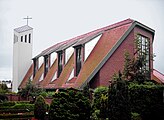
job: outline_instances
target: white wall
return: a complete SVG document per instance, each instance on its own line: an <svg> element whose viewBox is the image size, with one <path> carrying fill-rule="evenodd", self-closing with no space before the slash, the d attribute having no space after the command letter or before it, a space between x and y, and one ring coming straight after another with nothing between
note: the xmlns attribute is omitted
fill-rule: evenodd
<svg viewBox="0 0 164 120"><path fill-rule="evenodd" d="M99 40L102 35L102 34L98 36L87 43L85 45L85 52L84 55L85 53L85 58L84 59L86 60L95 46Z"/></svg>
<svg viewBox="0 0 164 120"><path fill-rule="evenodd" d="M30 31L26 31L22 33L18 33L14 31L14 34L18 36L18 42L14 43L13 44L13 86L12 90L13 92L17 92L18 90L18 88L23 79L26 74L32 63L32 43L33 39L32 41L33 35L32 30L28 30ZM28 35L31 34L31 43L28 42ZM24 41L25 37L26 34L27 36L27 40L26 44ZM21 36L23 36L23 42L21 42Z"/></svg>
<svg viewBox="0 0 164 120"><path fill-rule="evenodd" d="M39 81L42 81L44 78L44 72L43 72L39 79Z"/></svg>
<svg viewBox="0 0 164 120"><path fill-rule="evenodd" d="M56 78L57 80L57 70L51 80L51 82L55 80Z"/></svg>
<svg viewBox="0 0 164 120"><path fill-rule="evenodd" d="M40 68L44 61L44 57L42 56L38 58L38 63L39 61L38 66L38 70Z"/></svg>
<svg viewBox="0 0 164 120"><path fill-rule="evenodd" d="M50 60L51 58L50 63L50 65L51 67L57 57L57 53L55 52L54 52L50 54Z"/></svg>
<svg viewBox="0 0 164 120"><path fill-rule="evenodd" d="M70 75L67 81L70 81L74 76L74 67L73 70L72 70Z"/></svg>
<svg viewBox="0 0 164 120"><path fill-rule="evenodd" d="M67 63L74 51L74 48L72 46L68 48L65 50L65 65Z"/></svg>

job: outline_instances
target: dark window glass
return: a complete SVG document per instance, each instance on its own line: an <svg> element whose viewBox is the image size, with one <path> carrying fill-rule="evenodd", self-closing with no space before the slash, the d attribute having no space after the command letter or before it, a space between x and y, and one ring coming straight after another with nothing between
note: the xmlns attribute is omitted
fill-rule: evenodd
<svg viewBox="0 0 164 120"><path fill-rule="evenodd" d="M33 61L34 63L34 67L33 78L34 78L36 73L38 69L38 59L34 59Z"/></svg>
<svg viewBox="0 0 164 120"><path fill-rule="evenodd" d="M44 59L44 77L45 77L48 71L49 67L48 60L48 56L45 56Z"/></svg>
<svg viewBox="0 0 164 120"><path fill-rule="evenodd" d="M81 47L77 48L76 49L76 75L77 77L81 69L82 58L81 51Z"/></svg>
<svg viewBox="0 0 164 120"><path fill-rule="evenodd" d="M23 36L21 36L21 42L23 42Z"/></svg>
<svg viewBox="0 0 164 120"><path fill-rule="evenodd" d="M25 42L27 42L27 35L25 35Z"/></svg>
<svg viewBox="0 0 164 120"><path fill-rule="evenodd" d="M31 43L31 34L29 34L29 43Z"/></svg>
<svg viewBox="0 0 164 120"><path fill-rule="evenodd" d="M58 73L57 77L59 77L62 71L63 67L62 60L63 62L63 54L64 53L60 52L58 54Z"/></svg>

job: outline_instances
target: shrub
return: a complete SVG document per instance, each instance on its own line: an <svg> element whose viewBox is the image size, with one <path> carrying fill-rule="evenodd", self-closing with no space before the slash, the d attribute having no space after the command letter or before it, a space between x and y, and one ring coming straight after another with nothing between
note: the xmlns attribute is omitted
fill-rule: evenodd
<svg viewBox="0 0 164 120"><path fill-rule="evenodd" d="M52 102L51 103L49 113L49 119L51 120L58 119L62 119L75 120L82 119L89 120L90 118L90 102L88 98L84 96L84 94L82 92L73 90L66 90L68 91L56 93Z"/></svg>
<svg viewBox="0 0 164 120"><path fill-rule="evenodd" d="M141 118L140 114L136 113L132 113L131 116L132 114L131 120L141 120Z"/></svg>
<svg viewBox="0 0 164 120"><path fill-rule="evenodd" d="M44 120L46 113L46 108L47 110L46 104L44 99L41 95L39 96L38 97L35 102L34 107L34 114L35 118L42 120Z"/></svg>
<svg viewBox="0 0 164 120"><path fill-rule="evenodd" d="M11 108L16 109L23 109L31 111L35 110L34 109L34 105L32 104L16 104Z"/></svg>
<svg viewBox="0 0 164 120"><path fill-rule="evenodd" d="M100 116L100 110L95 110L92 114L91 119L94 120L99 120Z"/></svg>
<svg viewBox="0 0 164 120"><path fill-rule="evenodd" d="M16 102L8 101L7 101L6 102L0 103L0 108L2 108L7 107L5 108L13 106L17 103Z"/></svg>
<svg viewBox="0 0 164 120"><path fill-rule="evenodd" d="M4 94L0 94L0 102L3 102L8 100L7 96Z"/></svg>
<svg viewBox="0 0 164 120"><path fill-rule="evenodd" d="M124 79L123 81L122 79L120 71L118 76L116 75L114 80L111 85L111 89L109 93L109 120L130 120L131 118L131 112L129 103L131 102L129 102L128 87L127 83Z"/></svg>
<svg viewBox="0 0 164 120"><path fill-rule="evenodd" d="M129 86L129 90L131 105L132 112L135 112L140 114L142 118L142 120L146 120L149 119L154 120L158 119L159 120L163 120L164 118L164 114L163 116L164 111L163 94L164 86L160 85L156 85L153 83L147 82L143 84L133 83L132 82Z"/></svg>
<svg viewBox="0 0 164 120"><path fill-rule="evenodd" d="M101 87L97 87L94 91L93 97L93 101L92 105L95 110L98 109L100 110L101 102L101 98L103 94L105 96L106 95L107 97L108 93L108 87L104 87L100 86Z"/></svg>

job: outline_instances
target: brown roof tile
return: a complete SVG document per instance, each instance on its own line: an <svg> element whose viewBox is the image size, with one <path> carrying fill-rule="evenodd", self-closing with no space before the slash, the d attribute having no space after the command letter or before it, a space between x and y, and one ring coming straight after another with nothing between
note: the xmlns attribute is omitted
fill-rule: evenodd
<svg viewBox="0 0 164 120"><path fill-rule="evenodd" d="M104 32L100 39L93 50L92 51L90 55L87 60L87 61L84 62L83 66L75 83L74 87L79 88L87 79L101 62L106 56L108 53L114 46L118 41L121 38L131 25L131 23L127 23L129 24L123 24L117 27L115 27L112 29L110 29Z"/></svg>
<svg viewBox="0 0 164 120"><path fill-rule="evenodd" d="M40 86L44 86L43 87L48 85L51 81L53 77L53 76L57 70L57 60L55 60L55 61L49 70L46 76L42 82L41 81Z"/></svg>
<svg viewBox="0 0 164 120"><path fill-rule="evenodd" d="M20 85L19 88L24 88L26 85L28 81L32 75L33 71L33 64L32 64L27 72Z"/></svg>

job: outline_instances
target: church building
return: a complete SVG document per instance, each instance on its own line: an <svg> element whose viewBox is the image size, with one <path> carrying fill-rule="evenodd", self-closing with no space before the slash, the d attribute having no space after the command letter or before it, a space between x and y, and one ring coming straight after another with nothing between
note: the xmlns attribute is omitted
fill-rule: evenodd
<svg viewBox="0 0 164 120"><path fill-rule="evenodd" d="M15 91L16 87L20 89L24 87L29 80L38 87L49 89L58 89L71 88L81 89L87 84L89 84L91 88L95 88L99 86L108 86L111 79L114 73L118 73L119 70L123 71L124 61L124 54L127 50L132 57L136 55L137 51L135 41L137 36L140 43L139 47L141 52L148 51L147 57L146 55L147 63L143 67L145 71L151 71L149 75L151 79L153 79L160 83L164 83L164 75L153 69L153 61L150 56L153 55L153 47L154 35L155 31L147 26L146 26L141 23L131 19L127 19L122 21L87 33L65 41L60 42L44 50L38 55L31 59L32 41L32 28L28 26L24 26L20 28L15 29L14 44L14 49L17 54L16 55L13 63L19 67L14 68L16 76L15 74L14 80L18 80L13 85ZM19 74L16 72L19 71ZM26 50L26 54L24 53Z"/></svg>

